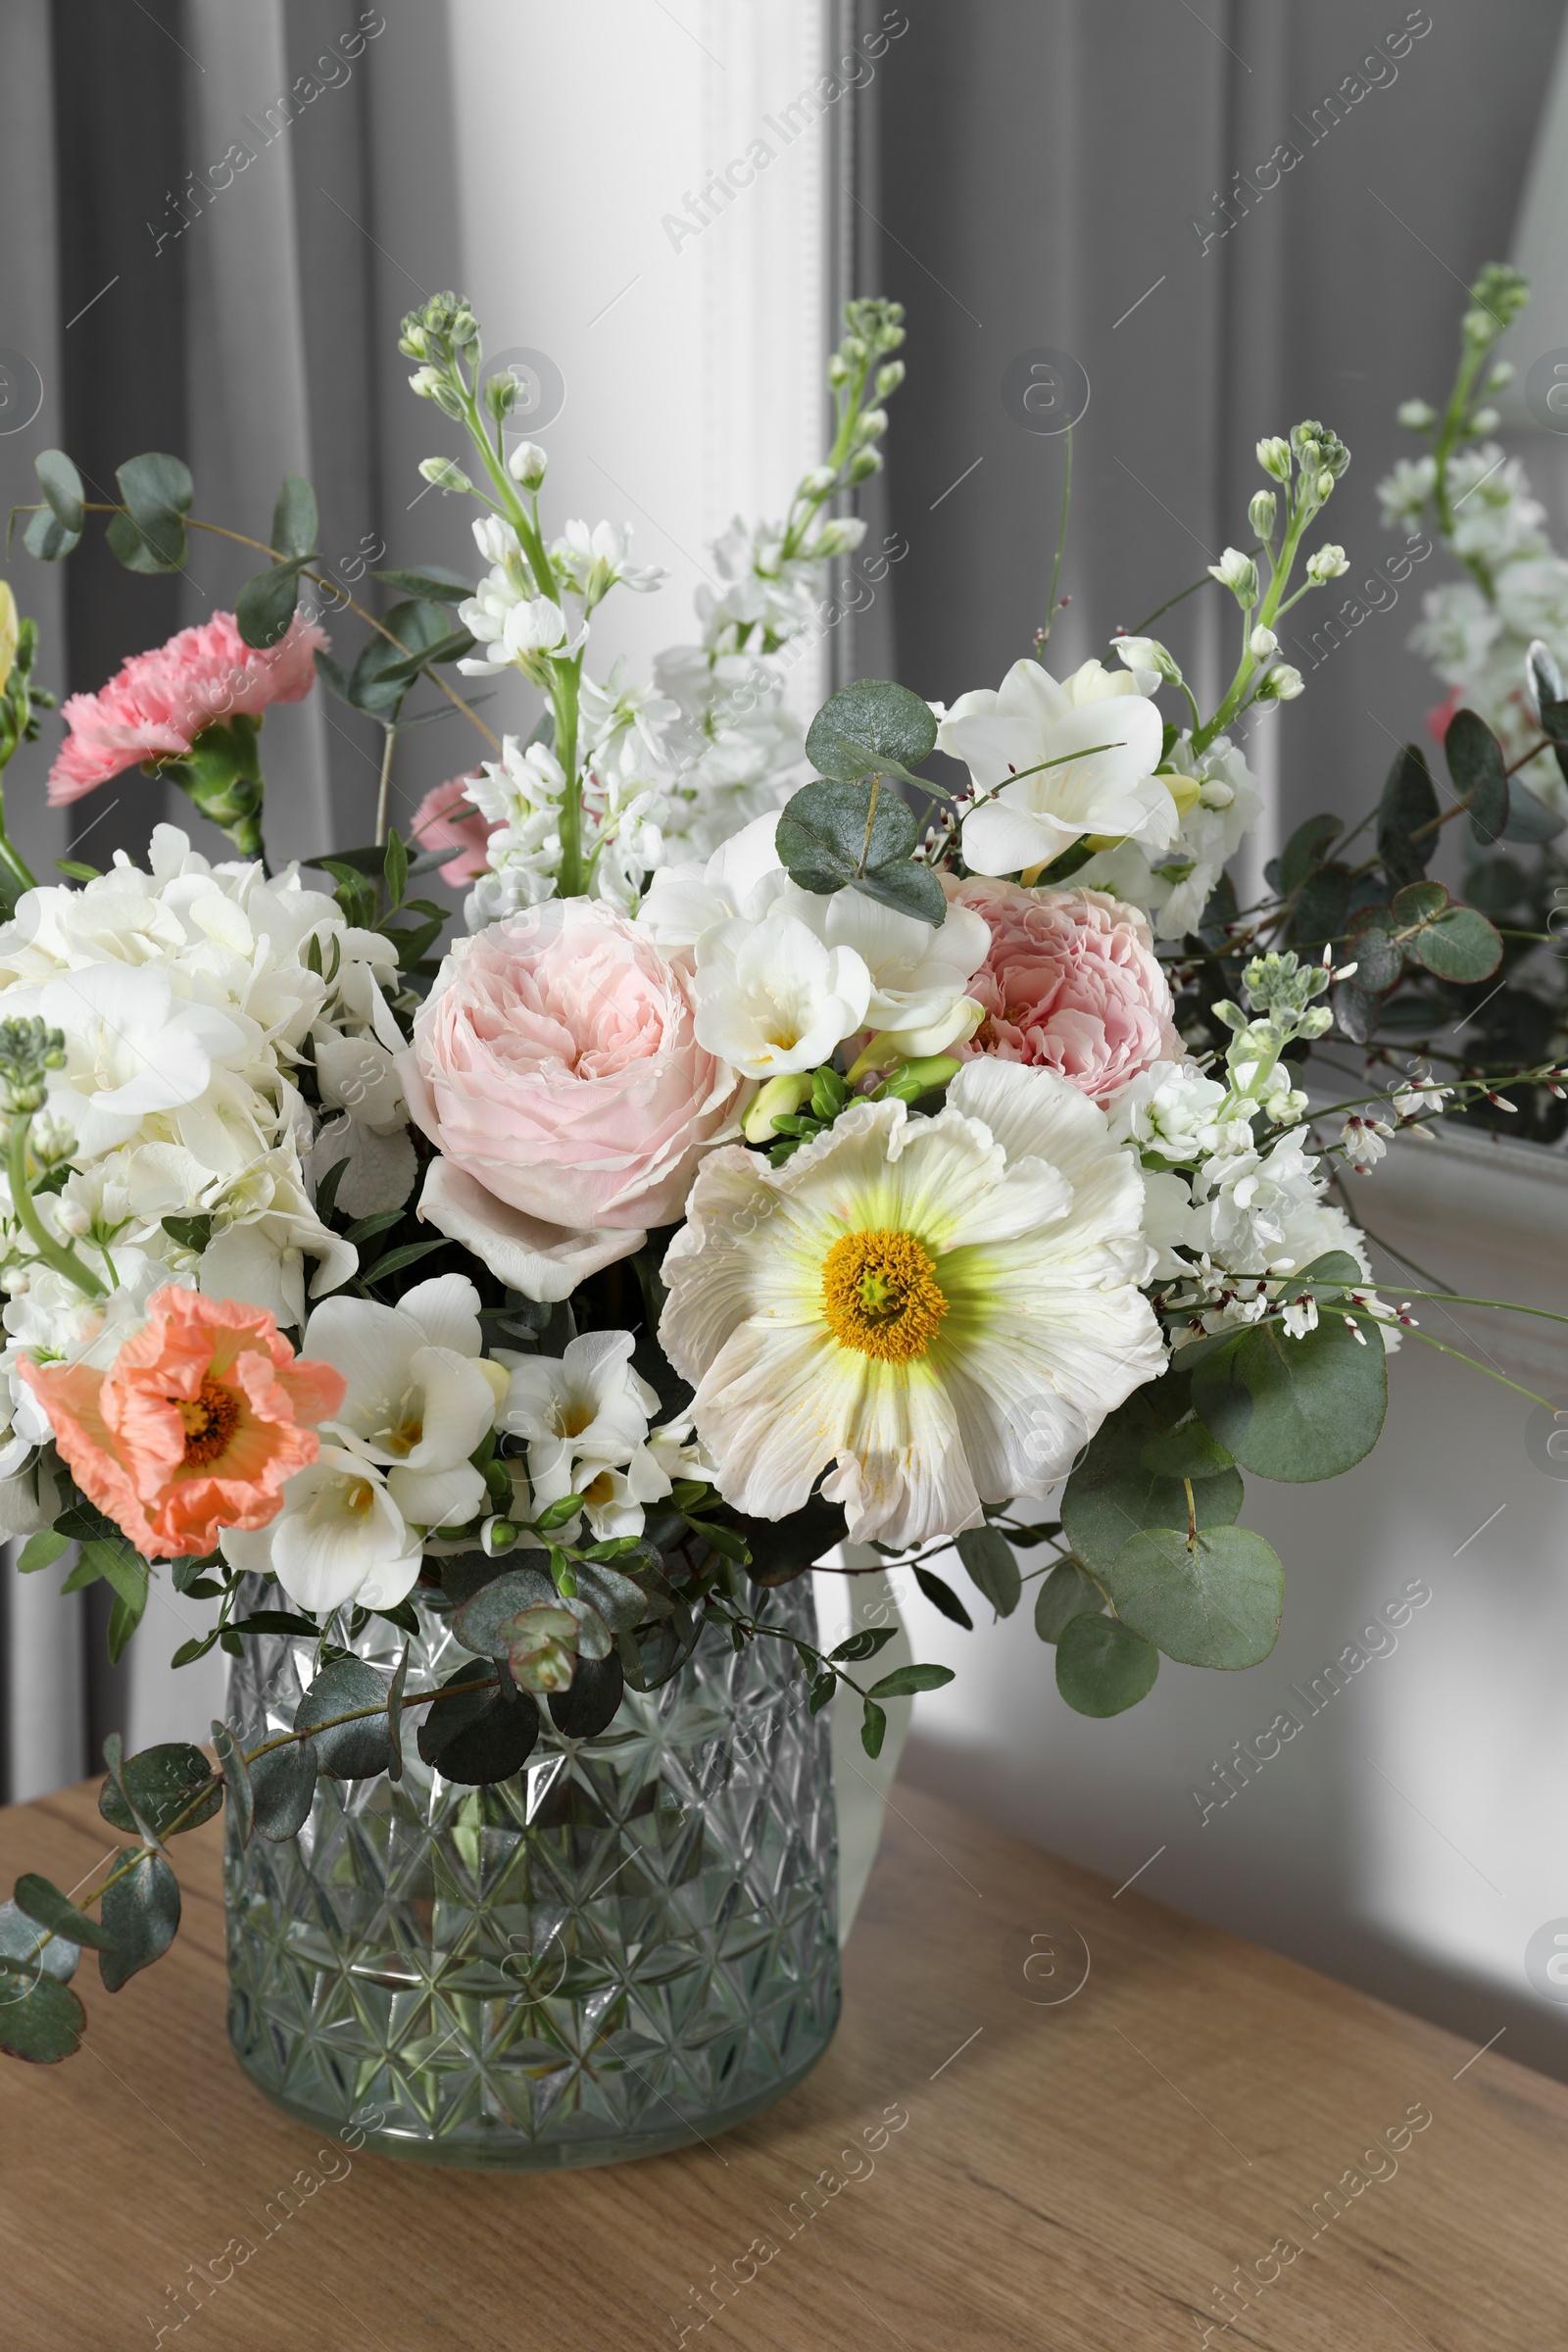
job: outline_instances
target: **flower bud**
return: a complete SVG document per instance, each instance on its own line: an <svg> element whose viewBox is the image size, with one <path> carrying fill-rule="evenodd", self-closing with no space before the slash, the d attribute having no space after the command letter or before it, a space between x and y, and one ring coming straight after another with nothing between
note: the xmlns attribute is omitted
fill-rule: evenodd
<svg viewBox="0 0 1568 2352"><path fill-rule="evenodd" d="M1327 543L1312 554L1306 564L1307 577L1315 584L1322 584L1347 572L1348 564L1343 547L1333 543Z"/></svg>
<svg viewBox="0 0 1568 2352"><path fill-rule="evenodd" d="M1473 414L1470 419L1470 430L1477 434L1488 434L1494 430L1499 421L1499 413L1495 407L1484 406Z"/></svg>
<svg viewBox="0 0 1568 2352"><path fill-rule="evenodd" d="M821 497L832 491L838 477L836 468L826 465L820 465L809 469L803 478L800 486L803 493L812 497Z"/></svg>
<svg viewBox="0 0 1568 2352"><path fill-rule="evenodd" d="M423 398L433 398L444 379L440 368L427 365L422 365L408 379L411 390L417 396Z"/></svg>
<svg viewBox="0 0 1568 2352"><path fill-rule="evenodd" d="M898 389L906 378L906 369L903 361L892 361L880 368L875 378L875 391L878 399L886 398Z"/></svg>
<svg viewBox="0 0 1568 2352"><path fill-rule="evenodd" d="M467 475L450 459L438 456L426 459L419 464L418 471L426 481L451 493L471 492L473 486Z"/></svg>
<svg viewBox="0 0 1568 2352"><path fill-rule="evenodd" d="M1282 437L1272 436L1260 440L1256 445L1256 458L1262 469L1273 478L1282 482L1288 481L1291 469L1290 444Z"/></svg>
<svg viewBox="0 0 1568 2352"><path fill-rule="evenodd" d="M1491 369L1487 379L1487 391L1499 391L1513 382L1517 372L1513 363L1504 361L1498 363Z"/></svg>
<svg viewBox="0 0 1568 2352"><path fill-rule="evenodd" d="M1416 399L1402 402L1396 410L1396 421L1404 428L1421 432L1429 431L1437 421L1436 412L1426 401Z"/></svg>
<svg viewBox="0 0 1568 2352"><path fill-rule="evenodd" d="M850 461L847 478L852 486L869 478L882 469L883 460L880 452L873 447L865 447L858 450Z"/></svg>
<svg viewBox="0 0 1568 2352"><path fill-rule="evenodd" d="M1249 506L1249 519L1253 532L1264 541L1270 540L1275 525L1277 502L1274 493L1265 490L1255 493Z"/></svg>
<svg viewBox="0 0 1568 2352"><path fill-rule="evenodd" d="M1260 698L1284 701L1295 699L1304 691L1304 682L1299 671L1291 664L1280 663L1271 669L1263 680L1259 690Z"/></svg>
<svg viewBox="0 0 1568 2352"><path fill-rule="evenodd" d="M1273 630L1261 624L1252 629L1249 640L1250 652L1256 661L1267 662L1278 651L1278 638Z"/></svg>
<svg viewBox="0 0 1568 2352"><path fill-rule="evenodd" d="M1227 548L1219 564L1208 567L1210 575L1233 592L1245 609L1256 603L1258 596L1258 577L1255 564L1250 557L1235 548Z"/></svg>
<svg viewBox="0 0 1568 2352"><path fill-rule="evenodd" d="M842 355L836 352L831 357L828 364L828 378L830 385L836 388L848 381L852 370Z"/></svg>
<svg viewBox="0 0 1568 2352"><path fill-rule="evenodd" d="M519 388L517 380L510 370L502 369L492 375L484 387L485 404L490 414L497 421L501 421L510 414L517 399Z"/></svg>
<svg viewBox="0 0 1568 2352"><path fill-rule="evenodd" d="M854 429L854 439L857 447L879 438L886 431L888 422L886 412L878 409L873 409L863 413L857 420Z"/></svg>
<svg viewBox="0 0 1568 2352"><path fill-rule="evenodd" d="M760 1146L771 1145L776 1139L773 1123L775 1117L796 1115L811 1097L814 1075L809 1072L795 1072L774 1077L762 1086L744 1117L743 1131L748 1142Z"/></svg>
<svg viewBox="0 0 1568 2352"><path fill-rule="evenodd" d="M511 452L508 459L508 469L512 476L519 485L528 490L536 490L545 478L548 461L546 452L535 443L526 440L518 443Z"/></svg>

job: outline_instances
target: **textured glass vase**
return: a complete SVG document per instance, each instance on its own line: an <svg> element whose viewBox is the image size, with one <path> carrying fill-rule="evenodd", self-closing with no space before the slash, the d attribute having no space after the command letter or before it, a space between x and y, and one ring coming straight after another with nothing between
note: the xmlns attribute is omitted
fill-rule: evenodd
<svg viewBox="0 0 1568 2352"><path fill-rule="evenodd" d="M807 1686L788 1642L758 1640L739 1652L710 1625L691 1661L661 1690L627 1695L609 1730L580 1742L559 1735L545 1710L538 1744L518 1776L479 1788L448 1783L417 1756L414 1714L404 1722L402 1780L318 1781L312 1812L295 1840L239 1846L230 1821L226 1860L231 2042L252 2081L287 2112L395 2156L453 2166L537 2170L619 2161L683 2145L745 2120L796 2083L821 2056L837 2024L836 1844L827 1716L807 1713ZM314 1657L311 1642L265 1636L233 1667L229 1714L248 1745L290 1724ZM407 1684L426 1690L468 1658L421 1593ZM815 1639L808 1578L767 1596L770 1620ZM361 1656L390 1668L402 1638L376 1619L354 1645Z"/></svg>

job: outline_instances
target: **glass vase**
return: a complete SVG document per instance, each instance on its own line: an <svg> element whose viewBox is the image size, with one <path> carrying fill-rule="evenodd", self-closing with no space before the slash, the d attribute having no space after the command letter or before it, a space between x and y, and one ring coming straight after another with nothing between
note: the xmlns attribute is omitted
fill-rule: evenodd
<svg viewBox="0 0 1568 2352"><path fill-rule="evenodd" d="M395 2157L457 2167L537 2170L621 2161L708 2138L755 2114L801 2080L822 2055L837 2023L836 1839L827 1715L807 1712L808 1685L788 1642L759 1638L739 1651L710 1624L684 1669L652 1694L627 1693L611 1727L586 1740L562 1736L542 1704L539 1741L519 1775L478 1788L448 1782L417 1755L415 1711L404 1720L402 1780L318 1781L311 1813L295 1839L239 1846L230 1814L225 1865L232 2045L251 2080L289 2114ZM248 1746L290 1724L315 1657L308 1640L254 1638L232 1671L229 1715ZM427 1690L468 1659L420 1587L407 1688ZM769 1622L815 1640L809 1578L766 1595ZM389 1670L403 1637L374 1618L352 1646Z"/></svg>

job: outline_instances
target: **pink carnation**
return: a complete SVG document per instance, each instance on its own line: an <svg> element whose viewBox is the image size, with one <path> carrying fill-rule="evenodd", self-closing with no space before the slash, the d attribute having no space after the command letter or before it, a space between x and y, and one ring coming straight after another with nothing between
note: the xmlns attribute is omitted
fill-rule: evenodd
<svg viewBox="0 0 1568 2352"><path fill-rule="evenodd" d="M412 1048L398 1061L413 1116L441 1152L420 1204L427 1218L460 1194L466 1222L458 1237L484 1258L497 1235L526 1231L535 1246L553 1230L610 1229L637 1248L641 1230L677 1220L704 1152L732 1136L746 1081L697 1040L691 975L665 959L648 934L603 901L547 901L458 942L415 1022Z"/></svg>
<svg viewBox="0 0 1568 2352"><path fill-rule="evenodd" d="M461 888L488 869L487 844L492 834L501 829L500 822L486 817L465 798L465 786L474 779L470 773L434 787L423 797L411 826L411 841L423 851L456 850L459 854L439 869L441 878L452 888Z"/></svg>
<svg viewBox="0 0 1568 2352"><path fill-rule="evenodd" d="M968 1058L981 1054L1049 1069L1103 1106L1156 1060L1181 1058L1181 1046L1173 1025L1173 1002L1144 916L1106 894L1087 888L1027 889L1006 881L973 877L944 884L951 899L981 913L992 933L992 947L983 964L967 983L968 994L985 1007L986 1017L962 1053Z"/></svg>
<svg viewBox="0 0 1568 2352"><path fill-rule="evenodd" d="M49 773L48 802L56 808L74 802L125 768L153 759L183 759L202 729L239 714L260 718L274 702L298 702L308 694L315 679L314 655L330 642L321 629L297 613L286 635L269 650L246 646L231 613L219 612L206 623L183 630L159 649L131 657L99 693L69 697L62 713L70 730Z"/></svg>

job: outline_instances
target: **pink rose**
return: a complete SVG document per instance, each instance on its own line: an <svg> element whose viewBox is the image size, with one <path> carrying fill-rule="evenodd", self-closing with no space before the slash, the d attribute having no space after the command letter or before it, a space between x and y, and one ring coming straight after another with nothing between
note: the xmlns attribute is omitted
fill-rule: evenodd
<svg viewBox="0 0 1568 2352"><path fill-rule="evenodd" d="M499 822L485 817L466 797L466 785L475 779L471 772L432 788L421 801L411 825L411 841L422 851L452 850L458 854L438 869L442 880L453 888L461 888L488 869L487 846L490 836L500 828Z"/></svg>
<svg viewBox="0 0 1568 2352"><path fill-rule="evenodd" d="M273 703L301 701L315 682L315 653L330 643L320 628L297 613L282 640L265 651L245 645L232 613L218 611L208 622L182 630L162 647L130 658L99 693L70 696L61 711L70 731L50 769L47 798L52 808L72 803L128 766L159 759L183 760L201 730L240 714L260 718Z"/></svg>
<svg viewBox="0 0 1568 2352"><path fill-rule="evenodd" d="M679 1219L702 1154L734 1135L747 1082L696 1041L691 976L664 958L649 936L605 903L570 898L524 910L456 944L416 1021L412 1046L398 1062L413 1115L444 1156L430 1171L420 1212L474 1250L500 1275L536 1298L565 1296L571 1280L639 1247L646 1229Z"/></svg>
<svg viewBox="0 0 1568 2352"><path fill-rule="evenodd" d="M950 899L981 913L992 933L992 945L984 963L967 984L969 994L984 1006L987 1015L962 1055L986 1054L1049 1069L1103 1106L1135 1077L1160 1059L1180 1059L1182 1049L1173 1024L1173 1002L1143 915L1104 893L1086 888L1024 888L1010 882L973 877L945 883Z"/></svg>

